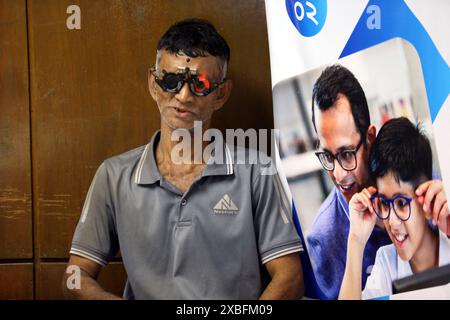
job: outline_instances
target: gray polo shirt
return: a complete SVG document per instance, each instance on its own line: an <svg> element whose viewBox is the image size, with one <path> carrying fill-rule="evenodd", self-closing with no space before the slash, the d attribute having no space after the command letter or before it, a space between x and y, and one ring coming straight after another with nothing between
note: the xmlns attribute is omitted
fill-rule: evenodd
<svg viewBox="0 0 450 320"><path fill-rule="evenodd" d="M304 250L293 225L291 207L278 175L261 175L261 164L239 164L235 161L241 152L255 152L240 148L235 152L230 152L230 146L224 145L224 163L209 163L203 170L200 176L184 194L162 177L155 161L155 148L160 139L158 131L147 145L104 161L98 169L89 189L80 219L75 232L70 253L87 258L104 266L120 251L128 277L124 297L128 299L257 299L264 289L261 266L274 258Z"/></svg>

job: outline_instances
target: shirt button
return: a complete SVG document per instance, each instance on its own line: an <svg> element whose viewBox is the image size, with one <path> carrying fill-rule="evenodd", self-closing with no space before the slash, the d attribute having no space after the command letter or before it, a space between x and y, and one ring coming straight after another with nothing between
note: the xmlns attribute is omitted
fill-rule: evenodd
<svg viewBox="0 0 450 320"><path fill-rule="evenodd" d="M181 202L182 205L185 206L187 202L186 198L185 200L184 198Z"/></svg>

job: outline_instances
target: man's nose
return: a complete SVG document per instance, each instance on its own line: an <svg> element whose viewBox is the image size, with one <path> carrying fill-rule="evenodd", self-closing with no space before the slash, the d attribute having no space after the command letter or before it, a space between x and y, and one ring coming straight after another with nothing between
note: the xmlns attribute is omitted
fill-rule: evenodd
<svg viewBox="0 0 450 320"><path fill-rule="evenodd" d="M335 178L338 182L341 181L343 181L346 176L348 175L348 171L344 170L341 166L337 159L334 159L334 169L333 174Z"/></svg>
<svg viewBox="0 0 450 320"><path fill-rule="evenodd" d="M182 87L180 91L175 95L175 97L180 103L184 103L193 101L194 98L192 92L190 91L189 84L188 82L185 82Z"/></svg>

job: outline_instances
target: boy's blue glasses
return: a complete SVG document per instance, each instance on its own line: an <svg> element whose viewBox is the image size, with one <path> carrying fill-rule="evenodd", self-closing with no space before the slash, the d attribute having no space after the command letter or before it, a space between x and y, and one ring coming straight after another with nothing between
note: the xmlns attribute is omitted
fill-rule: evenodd
<svg viewBox="0 0 450 320"><path fill-rule="evenodd" d="M401 195L398 195L392 198L388 198L383 195L379 194L373 194L370 199L374 210L377 215L381 220L385 220L389 219L392 207L396 216L402 221L406 221L410 218L411 212L411 204L412 198Z"/></svg>

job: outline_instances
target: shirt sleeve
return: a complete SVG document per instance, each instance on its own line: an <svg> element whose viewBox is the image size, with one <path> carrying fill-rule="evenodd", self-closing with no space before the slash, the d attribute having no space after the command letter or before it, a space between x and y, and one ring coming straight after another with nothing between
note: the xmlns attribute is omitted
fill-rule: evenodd
<svg viewBox="0 0 450 320"><path fill-rule="evenodd" d="M108 180L108 173L105 161L98 169L94 177L87 194L80 219L76 228L73 239L70 254L77 255L91 260L103 266L105 266L117 253L119 248L115 222L114 207L111 200L110 190Z"/></svg>
<svg viewBox="0 0 450 320"><path fill-rule="evenodd" d="M295 228L292 217L292 202L289 198L283 186L278 173L271 175L263 175L262 171L258 171L253 183L254 191L253 205L255 209L254 212L254 220L260 258L262 265L279 257L289 254L303 251L303 246Z"/></svg>
<svg viewBox="0 0 450 320"><path fill-rule="evenodd" d="M390 276L389 267L390 263L395 265L395 261L389 261L388 255L383 254L386 248L383 247L378 250L373 268L371 273L367 280L366 285L362 293L362 299L364 300L383 297L388 296L392 294L392 281Z"/></svg>

